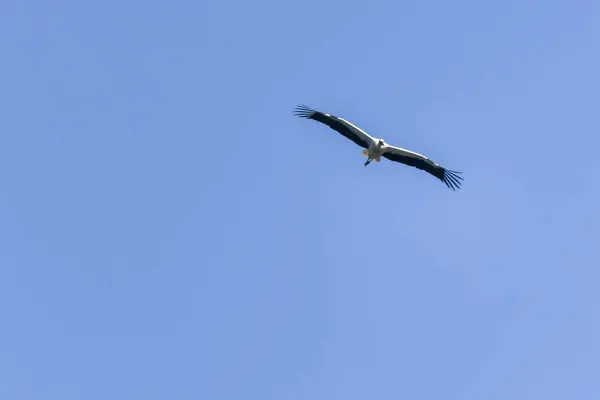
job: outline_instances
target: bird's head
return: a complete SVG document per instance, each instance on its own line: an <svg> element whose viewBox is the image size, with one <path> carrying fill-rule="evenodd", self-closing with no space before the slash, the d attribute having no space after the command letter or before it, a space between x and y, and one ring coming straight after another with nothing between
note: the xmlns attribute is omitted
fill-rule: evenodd
<svg viewBox="0 0 600 400"><path fill-rule="evenodd" d="M384 146L385 143L383 139L379 139L378 142L378 146L380 147Z"/></svg>

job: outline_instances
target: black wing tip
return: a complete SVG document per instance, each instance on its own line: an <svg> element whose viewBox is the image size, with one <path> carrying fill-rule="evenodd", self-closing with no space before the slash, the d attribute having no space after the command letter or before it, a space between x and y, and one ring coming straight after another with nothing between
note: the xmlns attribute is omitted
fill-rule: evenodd
<svg viewBox="0 0 600 400"><path fill-rule="evenodd" d="M461 172L445 169L444 170L443 176L441 180L451 189L454 191L455 190L460 189L463 179L460 175L462 174Z"/></svg>
<svg viewBox="0 0 600 400"><path fill-rule="evenodd" d="M304 104L299 104L294 110L294 115L298 117L305 118L312 118L312 116L317 112Z"/></svg>

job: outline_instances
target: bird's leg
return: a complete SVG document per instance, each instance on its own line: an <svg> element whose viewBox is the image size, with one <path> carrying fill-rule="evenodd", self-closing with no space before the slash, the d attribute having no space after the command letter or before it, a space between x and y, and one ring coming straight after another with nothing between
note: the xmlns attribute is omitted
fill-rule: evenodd
<svg viewBox="0 0 600 400"><path fill-rule="evenodd" d="M370 157L368 149L364 149L361 153L367 157L367 161L364 164L365 168L372 160L372 158Z"/></svg>

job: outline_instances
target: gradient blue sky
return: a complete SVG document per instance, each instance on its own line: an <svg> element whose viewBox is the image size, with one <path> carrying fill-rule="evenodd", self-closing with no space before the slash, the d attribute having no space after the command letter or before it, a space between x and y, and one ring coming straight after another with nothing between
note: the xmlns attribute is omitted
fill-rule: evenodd
<svg viewBox="0 0 600 400"><path fill-rule="evenodd" d="M600 144L600 3L596 1L414 1L410 2L286 1L11 1L0 5L0 109L0 318L0 398L9 400L202 399L600 399L600 197L598 148ZM424 172L387 162L364 167L360 149L324 126L292 116L298 102L349 119L377 137L427 155L439 163L464 173L463 190L455 192Z"/></svg>

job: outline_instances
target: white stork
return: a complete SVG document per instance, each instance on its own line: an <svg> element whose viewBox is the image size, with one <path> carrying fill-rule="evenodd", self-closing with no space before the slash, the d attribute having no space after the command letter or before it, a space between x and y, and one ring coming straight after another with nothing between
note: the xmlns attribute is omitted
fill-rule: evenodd
<svg viewBox="0 0 600 400"><path fill-rule="evenodd" d="M427 172L438 178L453 190L459 188L463 179L460 172L448 170L444 168L422 155L405 149L389 145L382 139L374 138L353 124L341 118L314 110L304 105L298 105L295 110L295 115L299 117L315 120L324 124L335 130L344 136L365 149L361 152L368 158L364 165L366 167L373 160L380 162L382 157L414 167Z"/></svg>

